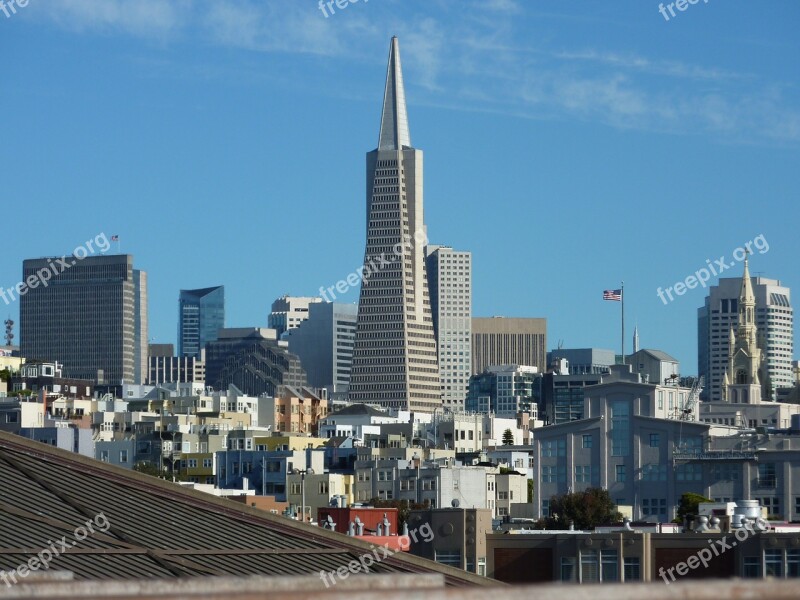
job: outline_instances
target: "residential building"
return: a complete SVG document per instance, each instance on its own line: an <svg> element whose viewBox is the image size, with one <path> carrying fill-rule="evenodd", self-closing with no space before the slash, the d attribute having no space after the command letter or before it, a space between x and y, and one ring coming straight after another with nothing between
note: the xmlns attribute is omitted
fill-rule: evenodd
<svg viewBox="0 0 800 600"><path fill-rule="evenodd" d="M306 387L296 388L289 385L280 386L279 391L275 397L262 397L265 418L259 420L259 425L271 427L273 432L312 435L317 435L320 421L327 416L328 402Z"/></svg>
<svg viewBox="0 0 800 600"><path fill-rule="evenodd" d="M534 419L538 418L538 406L541 396L541 376L537 367L515 364L489 365L482 373L474 375L470 378L466 407L467 412L491 413L500 417L513 418L520 412L532 413Z"/></svg>
<svg viewBox="0 0 800 600"><path fill-rule="evenodd" d="M428 246L426 250L427 256L427 272L434 329L436 337L443 405L454 410L463 410L468 390L472 364L471 358L472 306L472 263L471 253L466 251L457 251L445 246Z"/></svg>
<svg viewBox="0 0 800 600"><path fill-rule="evenodd" d="M394 37L391 43L378 148L367 154L367 227L363 269L365 277L360 290L358 317L348 398L354 402L375 403L388 408L430 412L442 405L436 345L429 296L424 249L426 238L423 210L423 154L411 146L398 41Z"/></svg>
<svg viewBox="0 0 800 600"><path fill-rule="evenodd" d="M280 502L287 502L287 482L294 469L302 470L311 469L315 472L322 473L324 466L324 452L309 450L291 451L263 451L230 449L215 453L217 480L217 487L232 489L254 489L258 495L272 495Z"/></svg>
<svg viewBox="0 0 800 600"><path fill-rule="evenodd" d="M56 362L50 362L29 361L21 365L18 372L10 378L10 387L13 392L27 391L37 392L44 391L52 396L74 398L92 398L95 381L63 377L63 365Z"/></svg>
<svg viewBox="0 0 800 600"><path fill-rule="evenodd" d="M328 415L320 421L319 430L319 437L327 438L352 436L363 441L368 434L380 435L380 424L396 424L400 420L388 413L364 404L353 404Z"/></svg>
<svg viewBox="0 0 800 600"><path fill-rule="evenodd" d="M328 508L334 499L338 502L353 503L353 474L327 473L321 471L310 474L294 474L290 472L287 477L287 501L292 512L301 515L303 503L305 508L306 521L311 520L320 510Z"/></svg>
<svg viewBox="0 0 800 600"><path fill-rule="evenodd" d="M205 378L205 360L191 356L155 356L151 354L149 358L149 369L148 384L156 386L167 383L196 383L204 386ZM205 350L201 350L201 356L205 356Z"/></svg>
<svg viewBox="0 0 800 600"><path fill-rule="evenodd" d="M776 388L789 387L796 381L792 365L793 355L793 309L791 303L791 290L779 281L758 276L751 277L747 268L743 277L721 278L718 284L710 287L704 306L698 309L698 373L705 378L706 387L701 398L714 401L725 399L724 393L725 373L729 367L732 333L735 346L736 333L740 327L740 305L743 288L743 278L749 279L749 291L754 301L754 318L756 345L763 355L763 372L760 378L761 387L768 387L761 396L766 400L774 398Z"/></svg>
<svg viewBox="0 0 800 600"><path fill-rule="evenodd" d="M216 340L220 329L225 328L225 304L224 285L192 290L181 290L179 297L178 340L178 356L200 359L207 343Z"/></svg>
<svg viewBox="0 0 800 600"><path fill-rule="evenodd" d="M65 378L91 380L102 384L143 383L147 376L148 309L146 272L135 269L132 255L99 255L73 259L70 267L52 278L47 286L31 287L20 299L20 324L21 352L27 359L62 363ZM38 271L48 271L57 258L27 259L23 263L23 281L37 278Z"/></svg>
<svg viewBox="0 0 800 600"><path fill-rule="evenodd" d="M512 318L500 317L482 318L474 317L472 321L472 374L480 374L493 365L514 364L535 366L541 372L545 372L546 350L546 318Z"/></svg>
<svg viewBox="0 0 800 600"><path fill-rule="evenodd" d="M306 373L309 386L316 388L326 388L332 391L346 391L349 384L357 318L357 305L336 303L316 302L309 304L307 318L288 331L284 337L288 344L289 351L298 356Z"/></svg>
<svg viewBox="0 0 800 600"><path fill-rule="evenodd" d="M285 333L297 327L310 316L310 308L312 304L323 302L322 298L316 297L298 297L285 295L273 302L268 319L268 323L269 327L276 330L279 339Z"/></svg>

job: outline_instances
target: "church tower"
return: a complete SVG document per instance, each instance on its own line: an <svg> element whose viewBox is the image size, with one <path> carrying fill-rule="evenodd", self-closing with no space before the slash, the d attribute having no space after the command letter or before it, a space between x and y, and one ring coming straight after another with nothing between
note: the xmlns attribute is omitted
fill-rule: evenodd
<svg viewBox="0 0 800 600"><path fill-rule="evenodd" d="M764 386L763 376L764 355L759 343L755 312L756 302L749 270L747 255L744 262L744 271L738 305L738 324L736 332L731 328L729 336L729 358L723 385L723 398L730 403L761 404Z"/></svg>

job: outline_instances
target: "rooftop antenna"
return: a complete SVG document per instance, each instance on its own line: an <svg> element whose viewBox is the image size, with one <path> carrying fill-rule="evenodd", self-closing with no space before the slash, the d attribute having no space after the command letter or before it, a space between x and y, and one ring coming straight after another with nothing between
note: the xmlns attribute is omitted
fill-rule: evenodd
<svg viewBox="0 0 800 600"><path fill-rule="evenodd" d="M12 346L13 344L14 335L13 330L14 326L14 321L10 317L4 321L5 326L5 346Z"/></svg>

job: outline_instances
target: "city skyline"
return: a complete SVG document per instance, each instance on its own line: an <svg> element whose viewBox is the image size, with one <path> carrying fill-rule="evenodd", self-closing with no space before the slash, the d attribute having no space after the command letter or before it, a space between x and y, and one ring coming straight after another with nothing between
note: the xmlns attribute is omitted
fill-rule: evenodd
<svg viewBox="0 0 800 600"><path fill-rule="evenodd" d="M0 283L6 290L19 281L22 259L67 253L89 234L119 232L121 245L150 276L151 337L169 343L175 335L174 296L177 291L219 281L229 288L228 318L234 326L264 325L267 301L282 294L313 295L359 267L364 241L359 218L364 176L359 156L377 121L375 71L384 61L385 40L397 33L405 47L406 85L413 89L415 136L428 152L427 211L430 243L469 249L473 253L474 315L548 318L550 346L617 348L617 308L601 301L600 292L625 281L627 320L638 323L642 347L662 349L678 358L686 375L696 372L696 313L708 291L697 287L664 304L656 290L665 289L763 234L771 250L751 256L752 274L777 279L790 288L800 284L792 260L799 247L789 219L776 219L800 189L793 167L797 162L796 65L787 60L798 48L790 27L799 9L792 3L710 5L666 22L654 8L630 2L591 8L565 3L559 15L545 14L515 2L469 5L480 26L450 9L408 2L401 14L393 3L353 5L326 18L314 6L254 11L255 27L273 33L296 17L319 35L302 37L299 29L283 28L299 47L233 35L245 21L228 21L231 31L212 30L172 2L159 14L134 15L121 5L99 20L91 4L34 3L2 23L1 47L15 48L20 58L7 66L9 100L16 117L3 123L5 161L19 166L4 177L4 199L53 209L67 199L71 210L39 223L41 235L23 236L11 246L0 268ZM332 241L299 248L292 228L270 227L282 206L304 217L303 229ZM183 268L176 281L152 235L177 246L192 247L200 260ZM302 178L307 140L335 140L336 149L314 164L314 178ZM538 272L513 293L497 294L519 266ZM268 231L272 254L264 264L256 242ZM197 51L209 34L211 48L228 48L227 58ZM518 73L526 86L510 90L501 74ZM219 228L222 218L250 215L238 228ZM41 160L54 166L47 182L36 176ZM335 300L350 303L357 300L357 285ZM109 75L98 89L91 64ZM177 209L192 202L204 208L195 215ZM19 301L0 304L15 319ZM746 58L741 60L740 36L746 30ZM365 22L373 25L367 35L354 33ZM116 210L116 204L140 207L134 212ZM48 88L30 74L44 73ZM442 29L446 20L455 19L453 31ZM563 215L563 228L549 222ZM511 92L504 104L497 91Z"/></svg>

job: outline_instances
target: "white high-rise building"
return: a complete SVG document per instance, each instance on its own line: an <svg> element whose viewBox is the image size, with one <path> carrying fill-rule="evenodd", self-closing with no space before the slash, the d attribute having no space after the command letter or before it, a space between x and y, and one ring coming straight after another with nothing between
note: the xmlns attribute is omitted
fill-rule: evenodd
<svg viewBox="0 0 800 600"><path fill-rule="evenodd" d="M268 324L269 328L275 329L279 338L284 333L299 326L309 315L309 304L323 302L322 298L316 297L294 297L286 295L278 299L273 302L271 312L268 319Z"/></svg>
<svg viewBox="0 0 800 600"><path fill-rule="evenodd" d="M732 329L735 333L739 329L740 301L743 284L742 277L720 278L718 285L711 287L704 306L698 309L698 372L705 377L706 386L702 396L705 400L717 401L724 400L724 382L726 370L729 366ZM752 291L755 301L756 344L764 355L765 380L760 383L766 387L765 401L773 399L776 388L792 386L794 381L792 365L793 351L793 310L791 304L790 288L782 286L780 281L761 277L751 277Z"/></svg>
<svg viewBox="0 0 800 600"><path fill-rule="evenodd" d="M471 275L471 253L466 251L457 251L445 246L427 246L427 270L434 327L437 343L440 379L444 406L457 410L463 410L468 391L471 372L471 341L472 329L471 300L472 296Z"/></svg>
<svg viewBox="0 0 800 600"><path fill-rule="evenodd" d="M398 41L392 37L385 90L378 148L367 154L367 225L364 261L364 281L361 287L349 395L351 402L377 403L387 408L429 412L442 405L436 346L430 304L425 262L426 233L423 212L423 153L411 146Z"/></svg>

